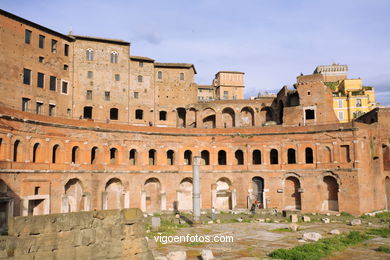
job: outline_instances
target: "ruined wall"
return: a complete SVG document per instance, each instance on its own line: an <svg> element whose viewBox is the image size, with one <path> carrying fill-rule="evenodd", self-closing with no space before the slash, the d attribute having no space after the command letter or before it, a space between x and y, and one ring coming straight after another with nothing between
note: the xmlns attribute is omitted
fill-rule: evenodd
<svg viewBox="0 0 390 260"><path fill-rule="evenodd" d="M7 259L154 259L152 254L149 250L146 243L142 218L142 212L138 209L125 209L123 210L95 211L23 217L17 217L10 219L8 232L8 236L0 236L0 259Z"/></svg>

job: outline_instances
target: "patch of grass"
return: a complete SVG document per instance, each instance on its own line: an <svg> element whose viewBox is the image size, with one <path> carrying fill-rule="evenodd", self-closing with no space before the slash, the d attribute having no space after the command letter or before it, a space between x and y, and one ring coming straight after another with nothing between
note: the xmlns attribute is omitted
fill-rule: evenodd
<svg viewBox="0 0 390 260"><path fill-rule="evenodd" d="M273 229L269 231L273 232L293 232L288 228L279 228L277 229Z"/></svg>
<svg viewBox="0 0 390 260"><path fill-rule="evenodd" d="M379 229L372 229L367 232L367 234L372 235L380 236L386 238L390 237L390 229L388 228L383 228Z"/></svg>
<svg viewBox="0 0 390 260"><path fill-rule="evenodd" d="M353 217L353 215L347 212L342 212L341 211L340 216L349 217Z"/></svg>
<svg viewBox="0 0 390 260"><path fill-rule="evenodd" d="M329 256L331 253L345 249L346 247L360 243L368 239L370 237L363 233L353 231L346 235L340 235L335 237L322 239L316 242L311 243L302 245L289 249L278 249L270 253L271 258L294 260L318 260L323 257Z"/></svg>
<svg viewBox="0 0 390 260"><path fill-rule="evenodd" d="M383 245L385 246L381 246L377 249L375 250L377 251L385 253L390 254L390 245Z"/></svg>
<svg viewBox="0 0 390 260"><path fill-rule="evenodd" d="M202 242L191 242L184 245L187 246L192 247L201 246L205 244L206 243Z"/></svg>

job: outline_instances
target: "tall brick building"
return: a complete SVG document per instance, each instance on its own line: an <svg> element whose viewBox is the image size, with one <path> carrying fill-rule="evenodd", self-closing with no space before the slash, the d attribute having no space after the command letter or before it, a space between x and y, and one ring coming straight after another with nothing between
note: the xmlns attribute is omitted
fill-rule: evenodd
<svg viewBox="0 0 390 260"><path fill-rule="evenodd" d="M294 209L310 212L343 211L358 214L390 207L390 173L389 144L390 109L376 109L349 123L340 123L334 113L332 92L324 83L321 75L316 74L300 77L293 90L283 87L277 95L250 100L243 99L244 83L243 72L220 71L209 86L198 85L193 81L196 70L192 63L161 63L147 57L133 56L130 52L130 43L119 40L62 34L0 10L0 44L1 48L0 75L0 215L3 219L8 215L31 215L75 211L136 207L148 212L191 209L193 156L201 156L201 207L225 210L248 207L256 199L260 201L263 208Z"/></svg>

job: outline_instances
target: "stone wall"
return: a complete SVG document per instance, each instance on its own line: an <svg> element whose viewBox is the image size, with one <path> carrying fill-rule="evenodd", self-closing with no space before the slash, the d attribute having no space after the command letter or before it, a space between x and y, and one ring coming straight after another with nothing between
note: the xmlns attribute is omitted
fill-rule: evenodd
<svg viewBox="0 0 390 260"><path fill-rule="evenodd" d="M155 259L149 250L145 239L142 218L142 212L138 209L125 209L119 210L95 211L23 217L19 217L11 218L9 223L8 236L0 236L0 259Z"/></svg>

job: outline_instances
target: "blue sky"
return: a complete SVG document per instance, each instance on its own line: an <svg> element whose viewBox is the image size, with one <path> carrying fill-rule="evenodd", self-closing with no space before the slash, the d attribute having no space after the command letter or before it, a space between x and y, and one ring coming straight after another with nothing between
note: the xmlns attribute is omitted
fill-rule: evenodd
<svg viewBox="0 0 390 260"><path fill-rule="evenodd" d="M291 0L279 1L243 0L239 1L223 0L210 0L190 1L178 0L152 1L114 0L108 1L70 0L64 1L44 0L38 1L0 0L0 8L65 34L72 28L74 34L122 39L131 42L131 55L147 56L162 62L183 62L194 63L198 73L196 80L198 84L210 84L215 73L220 70L236 70L245 72L246 96L255 95L260 91L277 91L284 85L291 86L301 72L305 74L311 74L317 65L336 63L349 65L349 78L362 78L364 85L376 86L377 100L383 105L390 105L390 0L300 1Z"/></svg>

